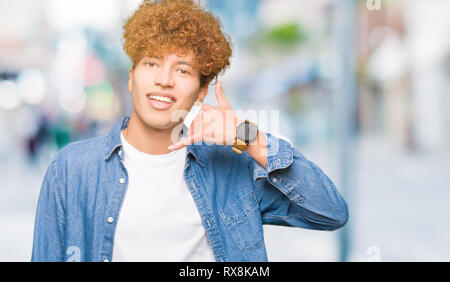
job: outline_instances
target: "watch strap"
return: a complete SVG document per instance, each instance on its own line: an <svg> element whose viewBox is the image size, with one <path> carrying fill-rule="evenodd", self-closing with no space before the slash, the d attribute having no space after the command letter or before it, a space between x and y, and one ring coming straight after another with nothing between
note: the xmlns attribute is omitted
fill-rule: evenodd
<svg viewBox="0 0 450 282"><path fill-rule="evenodd" d="M241 140L237 138L236 138L235 142L232 148L236 153L240 154L244 151L248 144Z"/></svg>

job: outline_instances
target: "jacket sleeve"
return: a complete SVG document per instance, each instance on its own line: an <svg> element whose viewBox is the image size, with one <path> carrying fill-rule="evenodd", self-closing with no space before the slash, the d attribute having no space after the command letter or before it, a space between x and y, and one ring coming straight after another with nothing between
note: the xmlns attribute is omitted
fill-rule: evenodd
<svg viewBox="0 0 450 282"><path fill-rule="evenodd" d="M248 154L250 168L253 174L252 181L259 205L263 224L288 226L319 230L334 230L344 226L348 219L348 209L346 203L332 181L326 176L320 168L306 158L288 142L269 133L264 132L268 151L267 162L267 169L265 169Z"/></svg>
<svg viewBox="0 0 450 282"><path fill-rule="evenodd" d="M65 230L65 214L56 171L56 161L53 160L46 172L40 191L36 212L34 229L32 253L31 261L35 262L46 261L64 261L64 252L65 246L64 242Z"/></svg>

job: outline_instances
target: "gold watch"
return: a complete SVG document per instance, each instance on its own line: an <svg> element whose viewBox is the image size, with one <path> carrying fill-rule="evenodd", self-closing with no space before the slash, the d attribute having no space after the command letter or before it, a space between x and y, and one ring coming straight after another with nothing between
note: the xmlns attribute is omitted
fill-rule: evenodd
<svg viewBox="0 0 450 282"><path fill-rule="evenodd" d="M236 153L241 154L245 150L249 143L256 139L257 137L258 129L257 124L254 123L249 120L246 120L236 127L236 138L234 144L232 148Z"/></svg>

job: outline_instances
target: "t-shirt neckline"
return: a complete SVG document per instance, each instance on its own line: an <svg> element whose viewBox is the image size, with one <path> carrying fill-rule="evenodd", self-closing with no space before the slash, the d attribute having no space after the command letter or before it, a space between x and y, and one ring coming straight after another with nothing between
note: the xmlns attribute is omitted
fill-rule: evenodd
<svg viewBox="0 0 450 282"><path fill-rule="evenodd" d="M137 149L128 142L123 134L123 131L121 131L121 138L122 144L125 154L127 154L143 159L151 161L152 160L158 161L169 160L174 160L184 153L185 153L186 147L183 148L178 150L172 151L168 153L164 154L158 154L156 155L143 152Z"/></svg>

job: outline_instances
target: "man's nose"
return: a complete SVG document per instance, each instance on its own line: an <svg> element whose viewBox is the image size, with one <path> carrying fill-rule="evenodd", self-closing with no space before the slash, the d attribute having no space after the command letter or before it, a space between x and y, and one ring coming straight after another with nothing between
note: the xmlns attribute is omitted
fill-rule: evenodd
<svg viewBox="0 0 450 282"><path fill-rule="evenodd" d="M163 67L159 69L156 76L155 75L154 84L157 85L158 85L162 87L174 87L174 83L171 70L169 67Z"/></svg>

